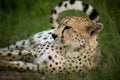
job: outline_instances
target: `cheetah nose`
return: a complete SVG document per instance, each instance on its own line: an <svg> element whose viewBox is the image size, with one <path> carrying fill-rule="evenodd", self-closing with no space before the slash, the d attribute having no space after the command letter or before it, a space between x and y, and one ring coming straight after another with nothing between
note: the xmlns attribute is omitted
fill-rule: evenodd
<svg viewBox="0 0 120 80"><path fill-rule="evenodd" d="M52 36L55 40L58 36L56 34L52 34Z"/></svg>

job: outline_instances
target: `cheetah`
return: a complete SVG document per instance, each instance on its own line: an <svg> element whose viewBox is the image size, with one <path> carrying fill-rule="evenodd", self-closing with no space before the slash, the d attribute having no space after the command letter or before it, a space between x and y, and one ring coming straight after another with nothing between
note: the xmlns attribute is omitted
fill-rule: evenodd
<svg viewBox="0 0 120 80"><path fill-rule="evenodd" d="M96 67L98 63L100 55L99 38L98 39L99 33L100 32L101 32L103 28L103 24L99 22L99 18L98 14L94 8L89 5L84 3L80 1L70 0L71 1L66 1L61 3L53 10L52 11L52 24L55 29L53 29L46 31L41 32L36 34L32 37L30 39L17 42L15 45L11 45L10 47L1 49L0 54L0 66L7 67L9 67L20 70L21 71L27 71L42 72L46 73L47 72L51 74L52 73L67 73L78 72L82 75L86 74L91 69ZM58 15L62 11L69 10L72 9L77 9L86 12L87 15L89 15L90 19L81 17L72 16L64 18L60 21L59 26L56 22L55 14L56 15ZM77 5L81 6L80 9L78 9ZM62 8L60 12L60 9L58 8ZM42 38L47 38L46 40ZM55 25L54 23L55 21Z"/></svg>

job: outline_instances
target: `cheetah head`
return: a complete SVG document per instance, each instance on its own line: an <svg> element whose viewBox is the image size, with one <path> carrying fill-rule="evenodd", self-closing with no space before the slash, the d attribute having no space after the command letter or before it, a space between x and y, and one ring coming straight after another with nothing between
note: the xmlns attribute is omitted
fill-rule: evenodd
<svg viewBox="0 0 120 80"><path fill-rule="evenodd" d="M64 46L69 46L73 48L80 48L85 45L86 42L90 40L89 39L93 37L94 36L98 35L98 34L103 28L103 27L102 23L93 23L90 19L86 18L71 16L73 17L67 17L61 20L60 23L59 27L58 27L52 35L53 39L54 37L55 42L62 44Z"/></svg>

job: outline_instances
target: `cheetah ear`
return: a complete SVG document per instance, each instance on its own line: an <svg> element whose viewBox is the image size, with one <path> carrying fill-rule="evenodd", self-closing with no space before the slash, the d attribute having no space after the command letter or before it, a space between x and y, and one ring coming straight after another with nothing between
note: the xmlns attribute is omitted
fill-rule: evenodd
<svg viewBox="0 0 120 80"><path fill-rule="evenodd" d="M91 34L89 35L93 35L99 33L101 30L102 32L103 27L104 27L102 23L97 23L92 26L87 28L87 31Z"/></svg>

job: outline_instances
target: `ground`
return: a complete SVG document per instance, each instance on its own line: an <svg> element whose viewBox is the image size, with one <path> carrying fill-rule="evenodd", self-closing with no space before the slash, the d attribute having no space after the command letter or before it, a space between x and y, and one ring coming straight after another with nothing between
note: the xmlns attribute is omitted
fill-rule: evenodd
<svg viewBox="0 0 120 80"><path fill-rule="evenodd" d="M53 2L49 0L43 0L41 3L41 0L30 0L32 1L26 0L22 0L18 1L14 0L1 0L0 3L1 4L0 7L0 47L6 46L16 41L20 40L24 38L27 38L33 34L34 34L37 32L50 28L50 24L48 18L49 20L50 14L50 10L59 2L61 1L57 0L53 0L55 1ZM89 0L85 0L83 1L91 4L97 9L100 14L101 18L101 21L104 25L105 26L103 31L101 32L100 36L100 40L101 44L100 44L102 52L102 62L100 68L94 71L93 70L89 76L91 80L119 80L120 78L119 74L120 70L120 46L119 47L120 41L120 36L118 32L120 26L119 21L120 23L120 4L119 6L120 2L119 0L111 1L113 0L99 0L101 1L95 0L93 1ZM20 74L20 73L13 71L9 71L8 69L4 71L2 70L0 70L0 79L4 78L6 75L7 74L8 74L8 78L14 80L23 80L21 79L30 80L40 80L40 76L38 74L30 73L24 73ZM66 76L66 77L62 75L57 75L53 77L52 77L49 75L45 76L47 77L47 80L79 80L79 76L75 74L71 75L73 76ZM62 14L60 18L66 16L68 13L73 16L73 12L71 11L70 13L69 11L67 12ZM83 13L79 14L81 12L75 12L74 15L84 16L84 14ZM18 75L22 77L22 79L17 77ZM31 76L26 76L29 75Z"/></svg>

